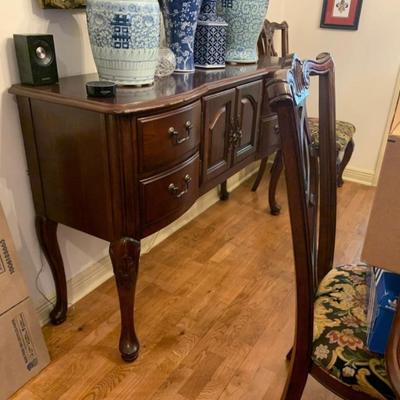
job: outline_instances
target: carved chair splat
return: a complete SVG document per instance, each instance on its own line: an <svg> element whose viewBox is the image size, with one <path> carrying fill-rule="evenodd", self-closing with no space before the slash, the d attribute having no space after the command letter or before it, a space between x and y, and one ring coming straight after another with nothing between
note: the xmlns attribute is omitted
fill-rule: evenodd
<svg viewBox="0 0 400 400"><path fill-rule="evenodd" d="M376 399L396 399L400 393L400 311L398 311L391 332L391 337L385 357L367 351L365 344L367 328L366 315L367 306L365 296L363 303L357 303L354 297L341 299L344 288L355 293L365 292L368 288L368 274L371 270L364 265L349 265L333 268L336 228L337 155L336 138L334 62L328 54L321 54L316 61L300 61L295 55L285 58L286 67L276 72L266 86L271 107L278 115L280 127L282 154L284 161L294 256L296 288L296 318L293 349L289 353L290 365L287 380L281 400L300 400L309 374L331 391L345 399L365 400ZM310 133L308 120L306 116L306 100L308 95L310 79L315 74L319 79L319 128L320 136L318 151ZM356 305L360 311L358 323L354 317ZM341 341L345 337L358 345Z"/></svg>

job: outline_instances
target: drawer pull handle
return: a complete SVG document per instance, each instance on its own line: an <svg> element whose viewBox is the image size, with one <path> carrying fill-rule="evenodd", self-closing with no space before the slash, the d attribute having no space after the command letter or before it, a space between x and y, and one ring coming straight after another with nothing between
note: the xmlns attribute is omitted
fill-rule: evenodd
<svg viewBox="0 0 400 400"><path fill-rule="evenodd" d="M242 117L238 116L236 118L236 130L233 136L234 136L233 141L235 147L239 145L243 136L243 132L241 128L241 118Z"/></svg>
<svg viewBox="0 0 400 400"><path fill-rule="evenodd" d="M177 198L180 198L186 194L189 190L189 185L191 181L191 177L187 174L184 178L184 184L185 186L183 190L181 192L179 187L172 183L169 185L168 190L169 192Z"/></svg>
<svg viewBox="0 0 400 400"><path fill-rule="evenodd" d="M228 139L229 149L230 149L234 146L235 140L235 123L233 119L234 118L231 118L230 123L230 130Z"/></svg>
<svg viewBox="0 0 400 400"><path fill-rule="evenodd" d="M234 145L237 146L239 145L243 136L243 133L241 129L239 129L234 133L233 137L234 135Z"/></svg>
<svg viewBox="0 0 400 400"><path fill-rule="evenodd" d="M179 138L179 133L174 127L170 127L168 131L174 143L178 145L183 143L189 140L191 135L191 132L193 128L191 121L187 121L185 124L186 136L181 138Z"/></svg>

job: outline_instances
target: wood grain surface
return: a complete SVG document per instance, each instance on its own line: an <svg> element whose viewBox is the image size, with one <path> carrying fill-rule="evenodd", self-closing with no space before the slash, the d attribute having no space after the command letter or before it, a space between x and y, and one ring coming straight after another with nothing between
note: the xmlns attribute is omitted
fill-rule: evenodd
<svg viewBox="0 0 400 400"><path fill-rule="evenodd" d="M205 95L229 86L238 86L238 80L242 83L264 77L280 68L280 59L277 57L261 56L257 64L247 65L228 65L225 69L213 70L197 70L193 73L175 73L167 77L156 79L154 85L140 87L124 86L118 87L116 97L105 99L87 97L85 83L98 79L97 74L90 74L61 78L58 84L46 86L32 86L16 84L11 87L9 92L19 96L23 96L53 103L77 107L88 110L114 114L150 111L189 103Z"/></svg>
<svg viewBox="0 0 400 400"><path fill-rule="evenodd" d="M67 321L60 327L46 326L44 332L52 358L51 364L14 396L13 400L91 399L190 400L272 400L280 398L286 376L285 356L291 346L293 334L294 292L293 264L287 203L283 180L279 183L278 192L282 207L281 216L274 217L267 213L266 191L268 183L264 179L257 193L251 192L252 178L232 193L228 202L219 202L158 246L142 258L136 296L136 315L138 334L141 338L141 357L133 364L125 364L115 350L120 324L117 292L113 280L108 281L74 306ZM358 261L374 189L348 182L339 191L339 197L336 263ZM302 399L309 400L338 400L310 377Z"/></svg>

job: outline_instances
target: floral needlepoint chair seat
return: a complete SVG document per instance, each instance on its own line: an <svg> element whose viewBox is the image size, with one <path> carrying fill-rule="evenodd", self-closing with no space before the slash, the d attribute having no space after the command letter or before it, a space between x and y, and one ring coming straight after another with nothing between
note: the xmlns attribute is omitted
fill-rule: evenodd
<svg viewBox="0 0 400 400"><path fill-rule="evenodd" d="M364 265L344 265L331 270L322 281L318 289L314 306L314 327L313 360L316 364L336 379L358 391L366 393L377 399L395 399L386 370L385 360L383 356L369 351L366 346L367 342L367 314L370 268Z"/></svg>
<svg viewBox="0 0 400 400"><path fill-rule="evenodd" d="M337 149L340 153L345 150L349 142L352 140L356 130L355 126L349 122L342 121L336 120L336 139ZM310 131L314 144L318 145L319 141L319 119L310 117L309 116L308 121Z"/></svg>

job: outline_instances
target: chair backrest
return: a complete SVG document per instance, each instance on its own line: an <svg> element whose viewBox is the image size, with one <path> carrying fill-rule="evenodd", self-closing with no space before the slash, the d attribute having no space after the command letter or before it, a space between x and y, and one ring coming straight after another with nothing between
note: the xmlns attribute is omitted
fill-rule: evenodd
<svg viewBox="0 0 400 400"><path fill-rule="evenodd" d="M288 26L287 22L278 23L265 20L264 25L259 37L258 42L258 51L260 55L275 56L279 56L274 46L274 35L276 30L280 30L282 35L281 40L281 57L284 57L288 55L289 51Z"/></svg>
<svg viewBox="0 0 400 400"><path fill-rule="evenodd" d="M296 285L296 317L295 350L299 347L304 355L304 362L310 362L311 356L314 296L320 280L332 266L334 253L336 222L336 152L334 62L328 54L322 54L314 61L302 61L294 55L287 56L284 61L284 68L276 72L266 84L271 107L278 115L287 186L295 263ZM306 100L309 94L310 78L313 74L319 76L319 121L320 141L318 149L313 146L306 117Z"/></svg>

